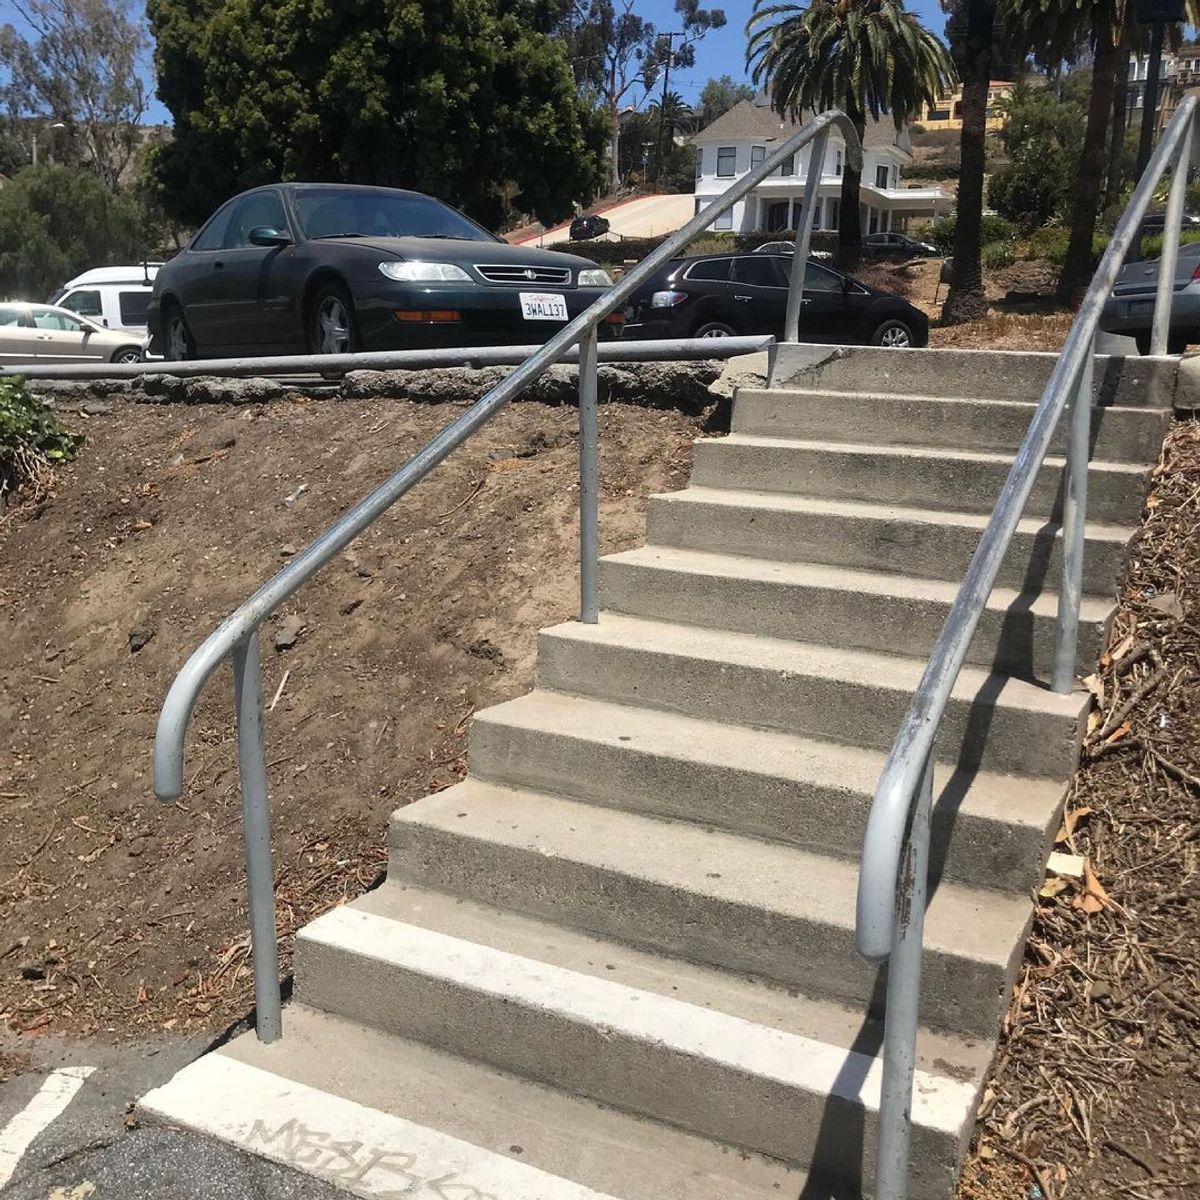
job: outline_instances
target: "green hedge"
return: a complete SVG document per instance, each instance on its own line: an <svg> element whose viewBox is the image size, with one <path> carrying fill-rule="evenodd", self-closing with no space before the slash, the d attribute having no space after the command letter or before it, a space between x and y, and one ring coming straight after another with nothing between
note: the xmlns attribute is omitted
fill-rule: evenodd
<svg viewBox="0 0 1200 1200"><path fill-rule="evenodd" d="M1032 259L1044 259L1060 267L1064 265L1070 238L1070 229L1060 226L1049 226L1035 231L1029 238L1026 257ZM1107 248L1110 239L1107 234L1097 233L1093 239L1093 260L1097 262Z"/></svg>

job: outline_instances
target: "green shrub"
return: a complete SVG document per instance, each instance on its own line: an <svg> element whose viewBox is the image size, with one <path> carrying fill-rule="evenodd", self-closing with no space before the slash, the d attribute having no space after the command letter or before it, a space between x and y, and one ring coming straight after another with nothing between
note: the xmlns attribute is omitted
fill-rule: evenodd
<svg viewBox="0 0 1200 1200"><path fill-rule="evenodd" d="M0 377L0 502L7 501L10 496L27 490L38 496L49 486L53 464L72 459L84 438L65 431L60 424L56 412L30 393L21 377Z"/></svg>
<svg viewBox="0 0 1200 1200"><path fill-rule="evenodd" d="M1015 261L1015 246L1012 242L1002 241L992 241L984 244L981 250L981 263L984 268L990 270L999 270L1009 266Z"/></svg>
<svg viewBox="0 0 1200 1200"><path fill-rule="evenodd" d="M1069 229L1059 226L1047 226L1034 231L1029 238L1027 258L1047 260L1061 267L1065 260L1070 234Z"/></svg>
<svg viewBox="0 0 1200 1200"><path fill-rule="evenodd" d="M946 255L953 253L956 224L956 215L949 215L938 219L926 226L920 235L934 244ZM1017 231L1011 223L997 214L985 213L981 221L981 244L986 245L991 243L1015 241Z"/></svg>
<svg viewBox="0 0 1200 1200"><path fill-rule="evenodd" d="M1144 238L1142 242L1142 254L1145 259L1156 259L1161 257L1164 238L1160 233L1152 236ZM1192 244L1200 241L1200 229L1182 230L1180 240L1180 245Z"/></svg>

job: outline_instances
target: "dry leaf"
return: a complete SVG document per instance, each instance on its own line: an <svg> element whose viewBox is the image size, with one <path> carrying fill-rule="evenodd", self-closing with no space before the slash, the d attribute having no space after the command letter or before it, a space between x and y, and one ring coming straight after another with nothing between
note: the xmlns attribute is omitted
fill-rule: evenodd
<svg viewBox="0 0 1200 1200"><path fill-rule="evenodd" d="M1069 886L1069 880L1056 876L1047 880L1039 890L1039 896L1049 899L1054 898Z"/></svg>
<svg viewBox="0 0 1200 1200"><path fill-rule="evenodd" d="M1101 659L1101 665L1106 668L1110 665L1118 662L1127 654L1134 644L1134 634L1130 632L1114 647L1103 655ZM1103 699L1099 695L1097 699Z"/></svg>
<svg viewBox="0 0 1200 1200"><path fill-rule="evenodd" d="M1149 509L1157 508L1161 503L1161 498L1156 495L1152 495L1146 499L1146 507Z"/></svg>
<svg viewBox="0 0 1200 1200"><path fill-rule="evenodd" d="M1176 593L1172 591L1167 591L1155 596L1148 602L1150 607L1176 620L1182 620L1185 614L1181 603Z"/></svg>
<svg viewBox="0 0 1200 1200"><path fill-rule="evenodd" d="M1111 898L1099 880L1089 860L1085 859L1083 864L1084 884L1084 892L1074 900L1074 906L1092 915L1101 911L1105 907L1112 905Z"/></svg>
<svg viewBox="0 0 1200 1200"><path fill-rule="evenodd" d="M1103 704L1104 698L1104 687L1103 682L1099 675L1095 674L1091 674L1083 679L1082 682L1086 690L1093 695L1100 704Z"/></svg>
<svg viewBox="0 0 1200 1200"><path fill-rule="evenodd" d="M139 531L149 529L153 527L151 522L140 518L132 527L134 531Z"/></svg>
<svg viewBox="0 0 1200 1200"><path fill-rule="evenodd" d="M1103 715L1098 709L1094 709L1089 713L1087 721L1087 735L1090 736L1103 723Z"/></svg>
<svg viewBox="0 0 1200 1200"><path fill-rule="evenodd" d="M1092 808L1088 806L1082 806L1077 808L1066 810L1058 833L1055 838L1055 843L1059 844L1068 840L1072 837L1079 821L1084 817L1092 813Z"/></svg>

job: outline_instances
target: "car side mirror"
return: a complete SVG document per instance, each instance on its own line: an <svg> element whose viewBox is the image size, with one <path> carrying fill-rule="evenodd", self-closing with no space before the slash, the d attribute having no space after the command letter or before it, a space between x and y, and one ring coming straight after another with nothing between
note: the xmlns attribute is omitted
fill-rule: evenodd
<svg viewBox="0 0 1200 1200"><path fill-rule="evenodd" d="M262 225L251 228L248 234L248 240L250 244L262 247L280 247L290 245L292 241L289 233L271 226Z"/></svg>

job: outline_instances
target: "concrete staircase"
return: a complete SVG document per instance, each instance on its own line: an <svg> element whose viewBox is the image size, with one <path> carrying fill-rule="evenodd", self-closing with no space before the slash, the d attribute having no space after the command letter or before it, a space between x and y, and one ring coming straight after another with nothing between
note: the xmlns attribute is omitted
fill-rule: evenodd
<svg viewBox="0 0 1200 1200"><path fill-rule="evenodd" d="M853 952L858 851L872 792L888 748L1053 362L1052 356L781 348L772 388L737 395L731 436L698 442L691 488L651 500L647 547L603 559L600 623L567 623L541 633L538 690L475 716L467 780L393 815L388 883L307 927L297 940L294 993L281 1043L263 1047L248 1035L195 1063L143 1102L144 1113L211 1133L365 1195L470 1200L757 1200L870 1192L879 1082L881 978ZM1029 889L1039 880L1077 750L1086 697L1053 695L1044 685L1053 650L1061 459L1044 468L948 709L935 781L934 884L927 920L911 1193L916 1200L949 1198L1031 916ZM1110 617L1112 591L1168 418L1174 363L1100 361L1079 666L1091 669Z"/></svg>

